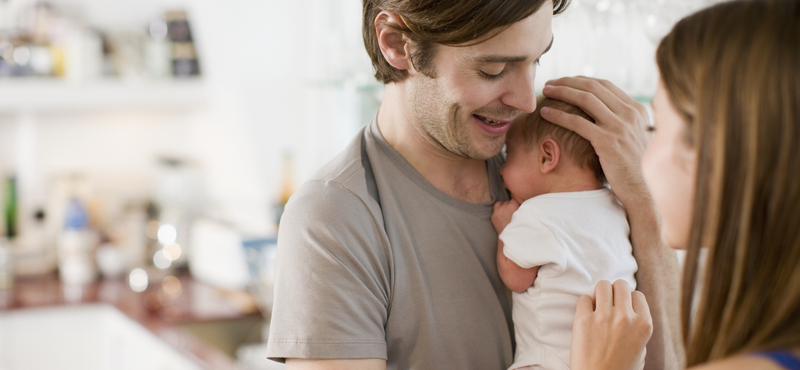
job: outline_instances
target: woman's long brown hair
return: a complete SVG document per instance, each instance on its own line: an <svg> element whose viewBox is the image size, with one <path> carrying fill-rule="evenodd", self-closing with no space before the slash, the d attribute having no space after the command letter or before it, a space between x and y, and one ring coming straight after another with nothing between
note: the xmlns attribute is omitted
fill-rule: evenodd
<svg viewBox="0 0 800 370"><path fill-rule="evenodd" d="M698 168L692 226L683 280L682 311L688 366L759 350L800 347L800 0L750 0L722 3L685 18L662 40L657 52L657 60L664 85L673 104L687 124L686 141L698 151ZM700 257L702 248L707 250L705 264Z"/></svg>

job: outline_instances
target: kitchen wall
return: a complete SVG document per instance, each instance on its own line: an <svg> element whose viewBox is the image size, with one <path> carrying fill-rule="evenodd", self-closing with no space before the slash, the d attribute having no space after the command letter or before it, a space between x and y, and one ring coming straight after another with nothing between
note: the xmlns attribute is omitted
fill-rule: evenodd
<svg viewBox="0 0 800 370"><path fill-rule="evenodd" d="M186 106L116 109L104 107L76 112L5 112L0 114L0 170L28 174L21 192L30 209L47 198L47 183L53 176L78 172L92 175L96 188L130 199L143 199L153 194L158 175L156 159L161 156L186 158L201 167L209 206L215 214L251 234L273 233L271 208L281 188L283 159L288 152L293 156L294 181L300 184L348 143L353 134L371 118L379 104L382 87L373 81L369 62L361 42L361 2L357 0L236 0L232 1L204 0L52 0L53 4L98 28L114 30L140 28L169 8L188 10L202 69L202 98ZM653 57L656 42L678 17L713 1L661 0L575 0L568 11L554 20L555 45L543 59L536 79L539 89L550 78L578 74L608 78L642 101L647 101L658 80ZM26 1L9 0L18 5Z"/></svg>
<svg viewBox="0 0 800 370"><path fill-rule="evenodd" d="M189 3L150 0L133 1L56 0L53 4L74 14L95 27L113 30L139 28L168 9L181 8L188 10L200 58L204 98L197 106L162 109L109 109L105 107L77 112L46 112L8 111L0 115L0 167L7 172L24 172L20 192L29 209L46 199L48 178L57 174L82 173L91 175L96 186L106 193L113 192L128 197L142 199L153 194L157 176L156 157L163 156L186 158L200 164L215 213L250 234L266 234L272 231L272 204L277 201L283 157L289 152L294 158L294 172L298 183L340 148L358 127L341 130L344 121L358 121L339 113L352 109L352 98L342 79L326 79L322 73L328 69L325 61L313 59L327 54L336 41L325 28L329 19L348 20L338 16L339 4L334 1L197 1ZM300 10L321 6L324 10L304 16ZM308 27L297 20L313 18L318 27ZM347 11L358 18L359 2L351 2L357 12Z"/></svg>

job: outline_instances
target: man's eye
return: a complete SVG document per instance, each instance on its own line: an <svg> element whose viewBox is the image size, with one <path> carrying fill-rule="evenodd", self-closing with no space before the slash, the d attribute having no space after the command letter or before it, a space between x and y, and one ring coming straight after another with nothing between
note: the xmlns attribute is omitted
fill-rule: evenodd
<svg viewBox="0 0 800 370"><path fill-rule="evenodd" d="M534 63L538 66L541 66L540 59L536 59Z"/></svg>
<svg viewBox="0 0 800 370"><path fill-rule="evenodd" d="M492 74L484 72L485 71L480 71L480 75L484 78L491 81L501 79L504 74L505 69L496 74Z"/></svg>

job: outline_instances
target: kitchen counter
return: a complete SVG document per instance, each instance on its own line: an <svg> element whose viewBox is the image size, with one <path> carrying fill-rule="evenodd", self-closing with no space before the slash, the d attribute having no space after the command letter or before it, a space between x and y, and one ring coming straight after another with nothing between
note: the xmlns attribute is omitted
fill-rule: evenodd
<svg viewBox="0 0 800 370"><path fill-rule="evenodd" d="M12 290L0 291L0 316L17 313L24 313L46 308L63 308L102 305L112 306L127 317L136 322L180 354L202 369L235 369L235 363L228 355L196 338L179 326L183 324L262 317L248 293L223 291L198 282L185 273L166 280L170 283L152 284L142 293L133 292L125 280L102 280L83 286L70 286L62 284L55 274L17 279Z"/></svg>

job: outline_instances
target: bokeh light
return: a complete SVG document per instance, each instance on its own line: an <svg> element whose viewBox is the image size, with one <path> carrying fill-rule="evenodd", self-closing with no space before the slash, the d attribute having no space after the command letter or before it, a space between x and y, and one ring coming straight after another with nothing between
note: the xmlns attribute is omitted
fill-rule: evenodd
<svg viewBox="0 0 800 370"><path fill-rule="evenodd" d="M174 243L177 239L177 232L176 228L172 225L168 224L161 224L158 230L157 237L159 242L163 245Z"/></svg>
<svg viewBox="0 0 800 370"><path fill-rule="evenodd" d="M135 268L130 272L129 277L129 284L132 290L136 292L142 292L146 290L149 284L147 272L141 268Z"/></svg>
<svg viewBox="0 0 800 370"><path fill-rule="evenodd" d="M182 253L182 249L181 246L175 243L170 243L172 244L168 244L163 247L163 251L167 254L167 258L171 260L171 261L175 261L179 259Z"/></svg>
<svg viewBox="0 0 800 370"><path fill-rule="evenodd" d="M155 266L161 269L165 269L170 267L172 263L172 260L168 258L169 255L162 250L158 250L154 255L153 258L153 262Z"/></svg>
<svg viewBox="0 0 800 370"><path fill-rule="evenodd" d="M180 280L174 276L168 276L163 279L162 284L162 288L167 295L174 296L179 295L181 291L182 287Z"/></svg>

